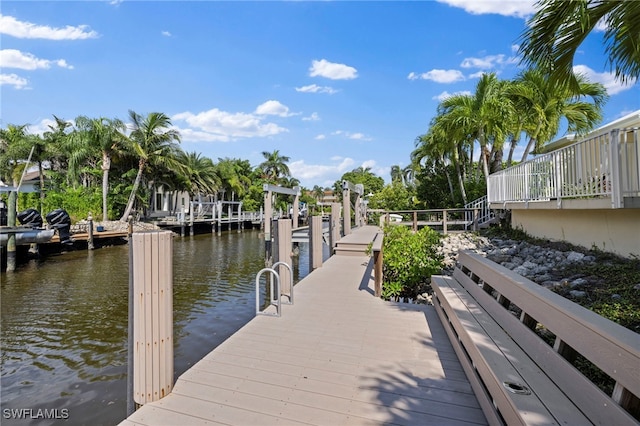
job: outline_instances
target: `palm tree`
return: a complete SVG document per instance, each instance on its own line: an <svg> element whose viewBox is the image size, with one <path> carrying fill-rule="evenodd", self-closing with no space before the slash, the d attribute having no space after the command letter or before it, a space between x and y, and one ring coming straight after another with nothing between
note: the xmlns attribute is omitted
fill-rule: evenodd
<svg viewBox="0 0 640 426"><path fill-rule="evenodd" d="M273 152L263 151L262 154L265 159L265 161L258 166L262 173L264 179L275 184L282 177L286 177L290 176L290 171L286 163L291 159L289 157L280 155L279 150L274 150Z"/></svg>
<svg viewBox="0 0 640 426"><path fill-rule="evenodd" d="M75 121L77 130L70 139L74 146L71 159L74 164L96 153L101 157L102 183L103 222L108 220L108 205L107 201L109 189L109 174L111 167L111 163L113 155L121 155L125 149L126 137L124 134L126 127L124 123L118 119L110 119L102 117L98 118L91 118L84 116L78 116Z"/></svg>
<svg viewBox="0 0 640 426"><path fill-rule="evenodd" d="M402 170L400 166L398 165L393 165L390 170L391 180L392 183L397 181L401 183L403 179L402 174Z"/></svg>
<svg viewBox="0 0 640 426"><path fill-rule="evenodd" d="M149 165L162 166L179 170L180 165L176 160L177 147L176 142L180 143L180 136L178 131L171 128L171 119L163 113L153 112L144 117L130 109L129 113L132 129L129 139L131 152L138 160L138 170L126 208L120 220L126 221L132 209L144 172Z"/></svg>
<svg viewBox="0 0 640 426"><path fill-rule="evenodd" d="M177 159L184 167L184 172L182 176L185 182L185 188L191 197L193 197L198 194L207 195L216 193L220 188L222 183L217 171L216 166L210 158L202 157L201 154L194 152L186 153L182 150L178 150Z"/></svg>
<svg viewBox="0 0 640 426"><path fill-rule="evenodd" d="M489 159L491 151L487 148L490 141L496 145L493 149L500 149L507 132L507 119L510 115L512 107L509 100L505 95L506 85L499 81L495 73L482 75L477 85L474 95L455 95L443 100L439 107L441 115L446 115L450 125L467 134L479 142L481 153L481 163L486 180L489 175Z"/></svg>
<svg viewBox="0 0 640 426"><path fill-rule="evenodd" d="M539 147L553 138L558 132L563 118L568 122L568 132L584 133L593 129L602 118L602 108L608 97L606 90L602 84L589 82L584 75L576 75L576 87L557 84L550 80L547 75L540 70L530 69L520 74L517 80L520 84L516 90L522 101L526 106L526 121L524 129L528 136L529 140L522 157L521 161L527 161L528 153L535 147ZM593 102L585 102L583 98L590 98Z"/></svg>
<svg viewBox="0 0 640 426"><path fill-rule="evenodd" d="M30 148L30 144L28 144L29 135L27 133L27 129L28 125L15 125L9 124L6 129L0 129L0 175L4 180L11 179L14 186L17 186L20 178L18 163L22 160L26 160L28 156Z"/></svg>
<svg viewBox="0 0 640 426"><path fill-rule="evenodd" d="M608 54L608 62L615 71L616 76L622 83L636 81L640 75L640 56L638 38L640 31L640 1L548 0L540 0L538 3L539 9L530 20L521 37L522 41L520 51L526 64L536 66L550 73L550 77L553 82L568 83L575 88L577 83L573 71L574 56L585 39L595 28L604 23L606 28L604 36L605 40L605 49Z"/></svg>
<svg viewBox="0 0 640 426"><path fill-rule="evenodd" d="M219 158L216 167L217 172L221 180L222 190L225 192L230 194L230 200L234 199L236 194L239 196L243 196L247 191L251 183L251 167L249 162L245 160L225 158L223 159Z"/></svg>

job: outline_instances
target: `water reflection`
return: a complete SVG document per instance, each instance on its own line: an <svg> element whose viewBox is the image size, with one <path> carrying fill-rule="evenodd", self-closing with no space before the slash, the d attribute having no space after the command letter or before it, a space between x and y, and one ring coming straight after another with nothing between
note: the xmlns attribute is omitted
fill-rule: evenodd
<svg viewBox="0 0 640 426"><path fill-rule="evenodd" d="M128 276L128 246L116 246L89 252L81 251L67 253L24 265L15 273L2 275L1 294L0 365L2 424L115 424L124 418L126 413L126 348ZM174 239L174 310L175 372L178 376L238 329L254 316L255 302L255 274L263 267L264 243L257 231L224 233L218 237L210 234ZM32 421L6 419L6 409L68 409L68 420ZM301 245L300 262L297 275L305 276L308 269L306 245Z"/></svg>

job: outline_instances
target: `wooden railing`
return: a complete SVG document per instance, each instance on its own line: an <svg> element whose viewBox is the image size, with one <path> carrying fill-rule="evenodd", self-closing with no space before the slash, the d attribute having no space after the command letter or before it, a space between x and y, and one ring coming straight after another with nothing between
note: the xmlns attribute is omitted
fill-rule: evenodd
<svg viewBox="0 0 640 426"><path fill-rule="evenodd" d="M380 225L387 224L399 224L411 226L415 232L421 227L427 226L442 231L445 235L453 228L460 230L477 230L479 221L480 208L460 208L456 209L440 209L418 210L396 211L381 211Z"/></svg>
<svg viewBox="0 0 640 426"><path fill-rule="evenodd" d="M611 199L611 208L624 208L624 197L640 197L640 128L630 129L617 129L535 158L529 161L493 174L489 176L487 188L489 203L526 202L535 202L557 200L559 204L564 199L607 197Z"/></svg>

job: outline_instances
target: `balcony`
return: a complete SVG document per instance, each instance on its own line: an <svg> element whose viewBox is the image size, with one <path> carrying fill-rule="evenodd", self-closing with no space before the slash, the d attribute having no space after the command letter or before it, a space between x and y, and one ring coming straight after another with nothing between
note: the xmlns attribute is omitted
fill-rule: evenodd
<svg viewBox="0 0 640 426"><path fill-rule="evenodd" d="M524 163L490 175L488 181L488 198L490 205L494 208L584 209L589 208L601 209L640 208L640 110L629 116L605 126L591 134L584 140L537 157Z"/></svg>

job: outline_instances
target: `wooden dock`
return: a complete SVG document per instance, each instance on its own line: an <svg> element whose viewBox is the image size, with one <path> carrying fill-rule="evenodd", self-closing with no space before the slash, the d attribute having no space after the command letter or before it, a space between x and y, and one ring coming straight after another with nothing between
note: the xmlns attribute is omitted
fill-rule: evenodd
<svg viewBox="0 0 640 426"><path fill-rule="evenodd" d="M373 295L373 264L367 255L346 255L335 255L295 286L295 305L283 306L282 317L257 316L181 376L168 396L158 401L143 406L120 424L124 426L139 425L193 425L197 424L266 425L274 424L357 425L391 424L406 425L470 425L487 423L433 306L384 302Z"/></svg>

